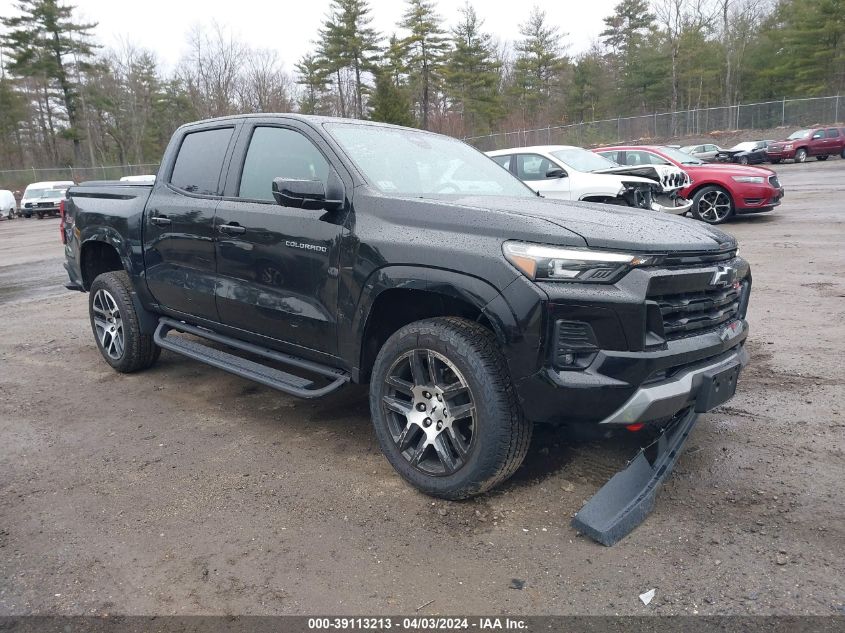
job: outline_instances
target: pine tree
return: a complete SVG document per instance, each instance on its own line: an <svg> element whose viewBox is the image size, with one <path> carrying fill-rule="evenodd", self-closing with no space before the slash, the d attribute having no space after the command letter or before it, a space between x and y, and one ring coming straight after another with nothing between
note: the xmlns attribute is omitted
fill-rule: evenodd
<svg viewBox="0 0 845 633"><path fill-rule="evenodd" d="M10 51L12 59L9 69L13 74L24 77L43 77L56 83L60 92L68 124L63 135L72 140L75 162L81 163L81 142L82 134L79 125L82 119L80 108L78 77L93 54L94 46L90 41L91 31L96 25L95 23L84 24L73 21L74 6L62 4L57 0L20 0L16 6L22 15L0 19L8 31L2 36L2 44Z"/></svg>
<svg viewBox="0 0 845 633"><path fill-rule="evenodd" d="M611 49L611 71L615 75L616 86L614 103L615 109L629 109L638 102L642 103L644 96L650 87L648 83L653 80L654 57L652 52L648 50L647 42L650 34L654 37L656 16L649 11L650 6L647 0L623 0L615 6L613 14L604 18L606 28L600 35L603 43ZM651 54L651 58L647 65L644 58Z"/></svg>
<svg viewBox="0 0 845 633"><path fill-rule="evenodd" d="M513 79L519 102L524 112L534 115L548 105L551 97L553 84L565 61L562 56L561 35L559 28L548 24L545 12L534 6L527 22L520 25L520 32L522 39L515 44L516 56L513 71Z"/></svg>
<svg viewBox="0 0 845 633"><path fill-rule="evenodd" d="M491 35L482 31L483 22L468 2L461 11L462 19L452 31L453 49L444 70L447 94L454 109L461 113L464 123L464 134L474 134L489 131L493 122L504 114L499 90L501 65L497 59Z"/></svg>
<svg viewBox="0 0 845 633"><path fill-rule="evenodd" d="M366 80L366 74L372 71L376 52L379 51L379 34L370 26L372 19L368 3L364 0L332 0L329 17L325 21L321 34L320 56L327 74L334 76L339 94L341 116L347 116L346 104L343 94L343 71L351 72L352 78L354 115L358 118L363 118L365 113L364 98L369 89Z"/></svg>
<svg viewBox="0 0 845 633"><path fill-rule="evenodd" d="M441 84L441 73L444 55L448 49L448 43L442 25L442 20L435 10L435 6L433 0L407 0L407 7L399 26L408 30L410 34L404 41L409 53L408 63L410 84L416 95L416 99L419 105L421 128L429 129L431 105Z"/></svg>
<svg viewBox="0 0 845 633"><path fill-rule="evenodd" d="M376 72L375 89L371 102L372 109L370 115L370 120L412 127L415 122L411 112L411 105L406 92L403 88L395 85L393 77L387 68Z"/></svg>
<svg viewBox="0 0 845 633"><path fill-rule="evenodd" d="M327 82L324 66L316 55L312 53L302 57L295 67L298 76L297 83L305 88L299 103L299 111L304 114L317 114L322 113L322 104Z"/></svg>

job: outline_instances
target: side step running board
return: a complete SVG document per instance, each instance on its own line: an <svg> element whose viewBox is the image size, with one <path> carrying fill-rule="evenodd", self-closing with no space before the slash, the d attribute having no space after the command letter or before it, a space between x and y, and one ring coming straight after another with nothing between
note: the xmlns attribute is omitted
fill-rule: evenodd
<svg viewBox="0 0 845 633"><path fill-rule="evenodd" d="M154 342L163 348L194 359L264 385L298 397L310 399L327 395L339 389L350 380L349 375L341 371L316 363L235 339L214 332L162 316L154 333ZM280 363L301 369L325 377L331 381L326 385L315 387L314 381L190 340L180 337L167 337L170 330L190 334L223 344Z"/></svg>

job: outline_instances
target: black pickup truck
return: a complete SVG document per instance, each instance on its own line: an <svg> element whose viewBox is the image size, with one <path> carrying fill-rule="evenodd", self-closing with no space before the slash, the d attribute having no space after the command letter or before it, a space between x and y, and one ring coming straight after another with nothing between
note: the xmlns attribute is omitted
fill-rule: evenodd
<svg viewBox="0 0 845 633"><path fill-rule="evenodd" d="M641 521L653 503L655 489L670 470L698 415L731 398L744 364L751 274L732 237L711 227L685 219L622 207L544 200L486 156L458 140L431 133L375 123L284 114L228 117L186 125L175 131L154 184L91 182L69 189L61 227L71 288L88 291L91 326L104 359L119 372L147 369L165 348L302 398L324 396L351 382L368 384L374 429L387 459L406 480L427 494L458 500L487 490L509 477L525 458L534 423L569 424L606 434L613 430L643 431L652 447L611 480L576 517L575 525L603 543L612 543Z"/></svg>

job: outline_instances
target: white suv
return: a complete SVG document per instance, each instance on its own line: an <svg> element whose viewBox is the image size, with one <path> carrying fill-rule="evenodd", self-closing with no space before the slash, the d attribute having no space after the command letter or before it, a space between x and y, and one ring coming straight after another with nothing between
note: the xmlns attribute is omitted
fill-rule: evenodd
<svg viewBox="0 0 845 633"><path fill-rule="evenodd" d="M691 208L691 202L679 197L678 191L689 184L689 178L684 171L673 166L646 165L634 167L621 165L587 150L572 146L555 145L518 148L486 152L492 159L515 175L527 185L545 197L569 200L577 200L627 205L674 214L683 214Z"/></svg>
<svg viewBox="0 0 845 633"><path fill-rule="evenodd" d="M30 218L35 213L39 219L47 215L57 215L60 201L64 199L67 189L75 184L73 181L47 181L34 183L27 186L22 199L20 211L25 217Z"/></svg>

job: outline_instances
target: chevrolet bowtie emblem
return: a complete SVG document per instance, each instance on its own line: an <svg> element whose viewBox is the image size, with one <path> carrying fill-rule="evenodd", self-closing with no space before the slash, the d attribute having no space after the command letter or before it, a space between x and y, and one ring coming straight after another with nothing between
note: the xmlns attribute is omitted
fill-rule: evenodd
<svg viewBox="0 0 845 633"><path fill-rule="evenodd" d="M731 285L736 281L737 273L735 268L728 266L719 266L714 273L710 283L713 286L723 287Z"/></svg>

